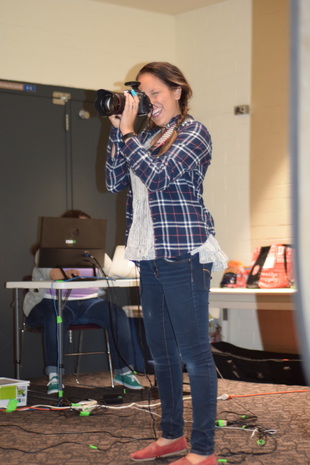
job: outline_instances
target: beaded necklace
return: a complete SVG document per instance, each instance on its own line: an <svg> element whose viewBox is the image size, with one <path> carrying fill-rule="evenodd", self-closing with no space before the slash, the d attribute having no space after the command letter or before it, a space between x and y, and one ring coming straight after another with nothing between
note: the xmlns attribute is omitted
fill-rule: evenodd
<svg viewBox="0 0 310 465"><path fill-rule="evenodd" d="M176 126L176 123L175 123L172 125L167 129L164 132L157 142L153 145L151 146L149 150L152 151L162 146L169 138L172 134Z"/></svg>

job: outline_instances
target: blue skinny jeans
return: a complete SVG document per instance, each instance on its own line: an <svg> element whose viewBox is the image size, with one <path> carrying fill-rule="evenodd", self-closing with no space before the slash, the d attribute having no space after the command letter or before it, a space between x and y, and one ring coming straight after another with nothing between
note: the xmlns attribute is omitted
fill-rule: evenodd
<svg viewBox="0 0 310 465"><path fill-rule="evenodd" d="M122 308L99 297L79 300L68 300L63 310L63 332L65 336L71 324L96 324L108 331L112 359L114 368L116 373L125 372L129 370L128 366L133 366L134 360L133 349L129 321L126 314ZM45 360L45 370L46 374L57 371L58 361L57 326L56 320L55 300L45 298L33 308L24 322L31 327L43 327L43 341Z"/></svg>
<svg viewBox="0 0 310 465"><path fill-rule="evenodd" d="M162 409L161 428L163 437L170 439L178 438L184 434L183 405L183 368L185 363L189 377L192 400L192 413L191 452L202 455L211 455L214 451L214 440L217 398L217 376L208 336L209 324L208 306L212 264L199 264L199 254L192 255L186 254L173 260L165 259L158 259L140 262L140 288L145 330L147 339L154 363Z"/></svg>

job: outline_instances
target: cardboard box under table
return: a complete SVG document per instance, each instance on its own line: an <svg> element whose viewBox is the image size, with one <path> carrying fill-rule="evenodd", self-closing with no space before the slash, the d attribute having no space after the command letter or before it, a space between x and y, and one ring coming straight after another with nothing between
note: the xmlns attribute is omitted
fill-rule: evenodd
<svg viewBox="0 0 310 465"><path fill-rule="evenodd" d="M27 401L28 387L30 383L29 381L20 380L0 377L0 408L7 408L10 404L14 410L14 408L27 405Z"/></svg>

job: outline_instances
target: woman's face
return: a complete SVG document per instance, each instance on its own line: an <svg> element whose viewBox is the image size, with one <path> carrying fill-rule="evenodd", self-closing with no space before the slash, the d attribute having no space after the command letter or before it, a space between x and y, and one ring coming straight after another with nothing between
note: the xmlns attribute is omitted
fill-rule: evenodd
<svg viewBox="0 0 310 465"><path fill-rule="evenodd" d="M169 88L165 83L151 73L144 73L139 76L138 79L140 83L139 89L145 93L150 99L153 106L151 116L152 119L157 126L165 127L173 117L179 115L181 112L179 101L181 94L181 86L174 89Z"/></svg>

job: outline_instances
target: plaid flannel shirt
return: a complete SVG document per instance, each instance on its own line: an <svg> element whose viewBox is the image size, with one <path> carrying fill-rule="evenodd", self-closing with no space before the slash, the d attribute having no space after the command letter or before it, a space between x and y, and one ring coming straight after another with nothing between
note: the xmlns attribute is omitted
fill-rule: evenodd
<svg viewBox="0 0 310 465"><path fill-rule="evenodd" d="M158 128L144 132L130 139L124 144L119 130L112 127L107 150L106 173L106 183L108 191L116 193L128 188L127 204L126 208L127 236L132 220L132 195L129 170L130 167L147 187L154 232L156 258L172 258L191 251L204 243L210 234L215 234L213 218L205 206L202 198L203 188L203 180L211 160L212 145L210 135L205 126L194 120L190 120L183 123L178 130L177 138L170 148L163 155L156 157L156 149L152 153L144 147L145 142L157 132ZM176 116L170 122L167 128L176 121ZM114 144L114 155L112 158L112 148Z"/></svg>

